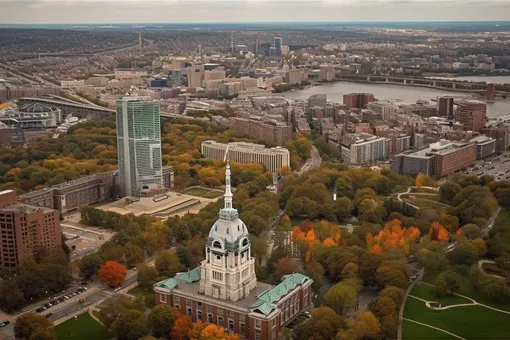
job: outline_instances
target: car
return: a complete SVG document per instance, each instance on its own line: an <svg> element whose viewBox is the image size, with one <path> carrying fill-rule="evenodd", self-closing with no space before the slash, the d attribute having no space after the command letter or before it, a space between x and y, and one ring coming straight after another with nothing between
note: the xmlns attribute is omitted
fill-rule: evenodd
<svg viewBox="0 0 510 340"><path fill-rule="evenodd" d="M67 295L62 298L65 300L69 299L69 295L68 297Z"/></svg>
<svg viewBox="0 0 510 340"><path fill-rule="evenodd" d="M82 303L86 301L86 299L84 298L82 298L77 302Z"/></svg>
<svg viewBox="0 0 510 340"><path fill-rule="evenodd" d="M47 318L48 318L52 316L53 314L54 313L49 313L44 316Z"/></svg>
<svg viewBox="0 0 510 340"><path fill-rule="evenodd" d="M35 311L38 313L44 312L43 311L47 308L41 307L37 308Z"/></svg>
<svg viewBox="0 0 510 340"><path fill-rule="evenodd" d="M87 285L88 283L88 281L86 280L84 280L82 281L81 282L82 285Z"/></svg>
<svg viewBox="0 0 510 340"><path fill-rule="evenodd" d="M51 303L47 303L43 306L47 308L53 307L52 306L52 304Z"/></svg>
<svg viewBox="0 0 510 340"><path fill-rule="evenodd" d="M56 300L52 300L52 302L51 300L49 304L53 306L54 305L58 304L58 301Z"/></svg>
<svg viewBox="0 0 510 340"><path fill-rule="evenodd" d="M0 327L4 327L10 324L10 321L6 320L4 322L3 320L0 324Z"/></svg>

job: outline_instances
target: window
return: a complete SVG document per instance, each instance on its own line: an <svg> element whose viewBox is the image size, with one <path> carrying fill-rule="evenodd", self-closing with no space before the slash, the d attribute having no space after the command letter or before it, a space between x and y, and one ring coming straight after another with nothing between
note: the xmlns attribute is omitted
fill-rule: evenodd
<svg viewBox="0 0 510 340"><path fill-rule="evenodd" d="M193 313L192 314L192 309L191 308L187 308L187 314L190 318L191 317Z"/></svg>
<svg viewBox="0 0 510 340"><path fill-rule="evenodd" d="M244 322L240 322L240 334L242 334L242 335L246 333L246 326Z"/></svg>
<svg viewBox="0 0 510 340"><path fill-rule="evenodd" d="M218 326L223 327L223 318L219 316L218 319Z"/></svg>
<svg viewBox="0 0 510 340"><path fill-rule="evenodd" d="M165 294L160 294L160 302L162 303L166 303L167 301L167 295Z"/></svg>
<svg viewBox="0 0 510 340"><path fill-rule="evenodd" d="M272 319L272 328L275 328L276 326L276 318Z"/></svg>
<svg viewBox="0 0 510 340"><path fill-rule="evenodd" d="M202 312L201 311L197 311L197 319L198 321L202 321Z"/></svg>
<svg viewBox="0 0 510 340"><path fill-rule="evenodd" d="M223 281L223 273L215 271L213 271L213 278L214 280Z"/></svg>
<svg viewBox="0 0 510 340"><path fill-rule="evenodd" d="M208 314L208 321L209 323L213 323L213 315L212 314Z"/></svg>
<svg viewBox="0 0 510 340"><path fill-rule="evenodd" d="M191 305L192 307L192 302L189 298L188 300L187 298L186 305L190 307Z"/></svg>
<svg viewBox="0 0 510 340"><path fill-rule="evenodd" d="M261 332L260 330L256 330L255 333L255 339L257 340L261 340Z"/></svg>
<svg viewBox="0 0 510 340"><path fill-rule="evenodd" d="M261 329L261 320L257 320L256 318L255 323L255 328L257 329Z"/></svg>
<svg viewBox="0 0 510 340"><path fill-rule="evenodd" d="M220 242L218 241L214 241L212 245L214 247L212 248L217 248L221 249L222 247Z"/></svg>
<svg viewBox="0 0 510 340"><path fill-rule="evenodd" d="M229 318L228 325L228 331L233 332L234 332L234 320L230 319Z"/></svg>

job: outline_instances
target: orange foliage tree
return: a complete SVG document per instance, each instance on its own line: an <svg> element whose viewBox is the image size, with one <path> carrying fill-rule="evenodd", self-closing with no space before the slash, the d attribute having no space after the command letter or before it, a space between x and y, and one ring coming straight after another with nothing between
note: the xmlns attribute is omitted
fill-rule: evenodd
<svg viewBox="0 0 510 340"><path fill-rule="evenodd" d="M126 280L127 274L127 270L125 266L115 261L106 261L101 267L98 273L98 278L103 282L111 286L117 286Z"/></svg>
<svg viewBox="0 0 510 340"><path fill-rule="evenodd" d="M418 187L424 186L425 180L425 176L424 174L420 172L416 177L416 179L415 186Z"/></svg>
<svg viewBox="0 0 510 340"><path fill-rule="evenodd" d="M367 249L368 249L377 254L382 254L385 250L392 249L402 249L408 255L412 243L416 242L420 238L420 233L419 229L415 227L403 228L401 225L401 221L397 219L393 219L392 221L387 222L382 230L375 236L370 233L367 234L366 239Z"/></svg>
<svg viewBox="0 0 510 340"><path fill-rule="evenodd" d="M428 234L431 240L435 241L442 242L448 241L449 237L449 233L448 232L439 222L433 222L429 230Z"/></svg>
<svg viewBox="0 0 510 340"><path fill-rule="evenodd" d="M341 232L337 226L327 221L320 221L316 229L311 221L304 221L301 225L294 227L292 231L292 240L307 249L306 250L305 259L306 263L312 262L314 247L322 243L325 247L343 245L343 241L341 237Z"/></svg>
<svg viewBox="0 0 510 340"><path fill-rule="evenodd" d="M192 340L238 340L240 339L239 335L235 334L230 334L225 331L225 329L214 324L201 322L198 322L193 324L192 328L189 333L189 338Z"/></svg>
<svg viewBox="0 0 510 340"><path fill-rule="evenodd" d="M187 340L189 334L192 329L193 326L191 318L185 315L183 315L179 313L180 314L178 317L174 322L171 333L171 339L180 340Z"/></svg>

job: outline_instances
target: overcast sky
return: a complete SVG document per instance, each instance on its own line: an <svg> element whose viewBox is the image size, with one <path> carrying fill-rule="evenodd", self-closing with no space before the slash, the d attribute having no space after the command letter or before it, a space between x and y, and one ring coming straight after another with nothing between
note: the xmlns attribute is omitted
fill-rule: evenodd
<svg viewBox="0 0 510 340"><path fill-rule="evenodd" d="M203 22L260 22L309 21L462 21L477 20L484 21L499 20L510 20L510 0L0 0L0 23L6 24L11 23L180 23Z"/></svg>

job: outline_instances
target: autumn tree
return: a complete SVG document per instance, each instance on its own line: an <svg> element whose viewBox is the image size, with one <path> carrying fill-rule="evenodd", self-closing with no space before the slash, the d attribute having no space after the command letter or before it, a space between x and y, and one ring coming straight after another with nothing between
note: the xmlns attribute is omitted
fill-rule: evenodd
<svg viewBox="0 0 510 340"><path fill-rule="evenodd" d="M357 307L358 299L358 292L355 287L349 284L343 283L345 282L341 282L328 289L328 290L324 296L324 301L325 305L329 307L339 314L343 315L351 308Z"/></svg>
<svg viewBox="0 0 510 340"><path fill-rule="evenodd" d="M175 320L172 328L171 335L171 339L174 340L186 340L188 339L188 335L191 330L193 326L193 324L191 318L187 316L180 314Z"/></svg>
<svg viewBox="0 0 510 340"><path fill-rule="evenodd" d="M155 259L155 266L161 276L162 275L168 277L172 277L176 275L180 271L183 269L176 251L172 249L166 249L168 250L163 250L157 253Z"/></svg>
<svg viewBox="0 0 510 340"><path fill-rule="evenodd" d="M487 252L487 248L486 244L484 240L480 238L477 238L471 241L471 245L475 248L479 256L480 257L484 256Z"/></svg>
<svg viewBox="0 0 510 340"><path fill-rule="evenodd" d="M137 265L137 281L140 287L145 288L151 288L157 281L159 274L157 270L154 266L145 263L141 263Z"/></svg>
<svg viewBox="0 0 510 340"><path fill-rule="evenodd" d="M345 330L340 330L337 335L336 340L378 340L381 331L380 324L377 318L370 312L362 312L355 315L354 319L350 320L348 323L348 328Z"/></svg>
<svg viewBox="0 0 510 340"><path fill-rule="evenodd" d="M225 328L216 325L211 323L197 322L199 323L194 323L192 328L189 333L190 339L197 340L238 340L240 339L239 335L235 334L231 334L226 332Z"/></svg>
<svg viewBox="0 0 510 340"><path fill-rule="evenodd" d="M41 332L50 336L47 340L53 340L57 338L54 332L52 322L43 316L35 313L25 313L18 317L14 325L14 334L17 339L24 339L29 340L37 334L41 334Z"/></svg>
<svg viewBox="0 0 510 340"><path fill-rule="evenodd" d="M273 277L276 282L280 282L283 276L286 275L296 273L298 270L297 266L290 258L286 257L279 259L275 267L275 269L273 273Z"/></svg>
<svg viewBox="0 0 510 340"><path fill-rule="evenodd" d="M396 261L384 261L378 268L376 272L375 278L377 286L381 289L385 288L389 286L393 286L404 289L407 289L408 282L407 279L407 272L404 266L400 262Z"/></svg>
<svg viewBox="0 0 510 340"><path fill-rule="evenodd" d="M425 175L424 174L420 172L416 177L415 186L418 187L424 186L425 179Z"/></svg>
<svg viewBox="0 0 510 340"><path fill-rule="evenodd" d="M127 271L126 267L119 263L114 261L108 261L103 264L99 270L98 275L98 279L112 287L118 286L119 285L126 280L127 275Z"/></svg>
<svg viewBox="0 0 510 340"><path fill-rule="evenodd" d="M370 233L368 233L366 238L367 248L376 254L380 254L385 251L391 249L402 249L408 255L412 244L414 244L419 239L420 235L419 229L415 227L402 228L401 221L397 219L393 219L385 224L384 228L380 230L378 234L374 236Z"/></svg>
<svg viewBox="0 0 510 340"><path fill-rule="evenodd" d="M377 269L383 261L383 257L379 254L371 252L364 252L360 257L359 275L361 280L363 281L366 286L373 286L375 283L375 276Z"/></svg>
<svg viewBox="0 0 510 340"><path fill-rule="evenodd" d="M431 240L441 242L447 242L449 238L449 234L447 230L438 222L433 222L429 230L428 234Z"/></svg>
<svg viewBox="0 0 510 340"><path fill-rule="evenodd" d="M334 339L339 330L343 327L344 323L342 317L329 307L321 306L311 311L311 317L305 322L296 327L295 334L299 334L299 339L307 340L324 339Z"/></svg>

